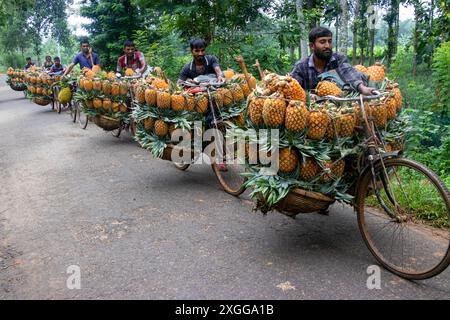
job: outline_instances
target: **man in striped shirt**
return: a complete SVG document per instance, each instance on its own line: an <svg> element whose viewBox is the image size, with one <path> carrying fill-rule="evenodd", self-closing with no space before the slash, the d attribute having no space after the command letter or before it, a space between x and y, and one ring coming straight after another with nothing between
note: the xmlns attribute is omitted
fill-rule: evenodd
<svg viewBox="0 0 450 320"><path fill-rule="evenodd" d="M333 53L332 46L332 33L329 29L321 27L315 27L309 34L309 46L312 53L311 55L300 60L294 67L291 74L305 90L311 90L315 89L319 81L319 76L324 73L334 70L342 81L350 86L354 90L359 92L364 95L371 95L374 89L367 86L368 79L365 75L356 70L353 66L349 64L346 56L339 53Z"/></svg>

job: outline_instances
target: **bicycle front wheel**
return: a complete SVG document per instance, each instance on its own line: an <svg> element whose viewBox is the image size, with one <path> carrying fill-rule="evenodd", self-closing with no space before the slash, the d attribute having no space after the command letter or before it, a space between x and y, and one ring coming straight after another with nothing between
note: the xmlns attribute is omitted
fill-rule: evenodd
<svg viewBox="0 0 450 320"><path fill-rule="evenodd" d="M89 119L88 121L88 116L84 113L83 113L81 109L81 106L78 102L76 111L77 113L77 119L79 124L82 129L86 129Z"/></svg>
<svg viewBox="0 0 450 320"><path fill-rule="evenodd" d="M404 278L415 280L427 279L440 273L446 269L450 262L450 194L448 189L435 173L423 165L411 160L400 158L395 158L377 162L375 166L374 175L369 171L361 180L356 201L359 228L366 244L379 263L392 272Z"/></svg>

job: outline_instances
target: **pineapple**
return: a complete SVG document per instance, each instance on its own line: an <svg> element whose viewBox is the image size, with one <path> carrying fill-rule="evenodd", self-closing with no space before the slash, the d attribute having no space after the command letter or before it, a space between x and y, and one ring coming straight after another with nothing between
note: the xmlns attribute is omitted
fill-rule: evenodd
<svg viewBox="0 0 450 320"><path fill-rule="evenodd" d="M330 161L325 161L323 164L323 172L320 178L320 181L326 183L341 177L343 176L345 167L345 162L342 158L336 162Z"/></svg>
<svg viewBox="0 0 450 320"><path fill-rule="evenodd" d="M111 106L112 112L114 112L115 113L120 111L120 103L118 102L113 102Z"/></svg>
<svg viewBox="0 0 450 320"><path fill-rule="evenodd" d="M112 103L110 99L106 98L104 100L103 98L102 108L107 111L111 111L111 109Z"/></svg>
<svg viewBox="0 0 450 320"><path fill-rule="evenodd" d="M243 112L241 112L236 118L236 124L242 127L246 126L245 125L245 117Z"/></svg>
<svg viewBox="0 0 450 320"><path fill-rule="evenodd" d="M203 94L197 94L195 97L195 111L202 114L206 113L206 112L208 108L208 98Z"/></svg>
<svg viewBox="0 0 450 320"><path fill-rule="evenodd" d="M179 92L177 93L173 93L175 94L171 95L171 108L175 111L180 111L184 109L185 107L185 99L183 95Z"/></svg>
<svg viewBox="0 0 450 320"><path fill-rule="evenodd" d="M296 100L306 102L306 94L304 90L298 82L298 81L290 76L285 76L287 77L280 77L280 81L277 82L276 86L286 99L291 100Z"/></svg>
<svg viewBox="0 0 450 320"><path fill-rule="evenodd" d="M270 127L277 127L284 124L285 119L286 107L286 103L283 99L275 98L269 98L265 100L262 113L263 119L265 124Z"/></svg>
<svg viewBox="0 0 450 320"><path fill-rule="evenodd" d="M361 65L355 65L354 68L358 71L364 74L369 75L368 69L365 66Z"/></svg>
<svg viewBox="0 0 450 320"><path fill-rule="evenodd" d="M219 109L223 108L223 97L220 93L216 91L216 92L213 93L212 96L216 104Z"/></svg>
<svg viewBox="0 0 450 320"><path fill-rule="evenodd" d="M314 110L310 111L309 116L309 128L308 130L307 137L311 139L318 140L322 139L324 137L327 130L328 125L330 121L330 117L324 109L320 108L319 110Z"/></svg>
<svg viewBox="0 0 450 320"><path fill-rule="evenodd" d="M169 130L169 125L162 120L158 119L159 120L156 120L154 124L154 129L157 136L163 137L167 135Z"/></svg>
<svg viewBox="0 0 450 320"><path fill-rule="evenodd" d="M276 91L277 91L277 83L279 82L280 78L280 76L274 73L270 73L265 75L263 80L265 91L265 95L270 95Z"/></svg>
<svg viewBox="0 0 450 320"><path fill-rule="evenodd" d="M128 84L125 82L121 82L119 83L120 89L120 95L127 95L128 91Z"/></svg>
<svg viewBox="0 0 450 320"><path fill-rule="evenodd" d="M257 97L253 97L255 98L252 98L249 104L248 110L250 119L254 125L260 126L264 123L262 114L265 100L264 98Z"/></svg>
<svg viewBox="0 0 450 320"><path fill-rule="evenodd" d="M111 86L111 95L116 96L118 96L120 93L120 87L118 82L113 82Z"/></svg>
<svg viewBox="0 0 450 320"><path fill-rule="evenodd" d="M93 101L93 106L96 110L97 109L101 108L103 104L102 100L98 98L94 98Z"/></svg>
<svg viewBox="0 0 450 320"><path fill-rule="evenodd" d="M145 119L144 120L144 127L146 130L151 129L153 129L155 124L155 122L153 118L147 118Z"/></svg>
<svg viewBox="0 0 450 320"><path fill-rule="evenodd" d="M186 93L184 94L185 98L185 110L188 111L194 111L195 105L195 99L193 95L191 94Z"/></svg>
<svg viewBox="0 0 450 320"><path fill-rule="evenodd" d="M285 128L293 132L299 132L303 131L306 127L309 114L309 112L304 102L291 100L289 104L286 109L285 122Z"/></svg>
<svg viewBox="0 0 450 320"><path fill-rule="evenodd" d="M146 90L144 85L141 84L136 87L135 96L136 99L139 104L143 104L146 103L145 94L145 90Z"/></svg>
<svg viewBox="0 0 450 320"><path fill-rule="evenodd" d="M134 74L134 70L131 68L127 68L125 71L125 76L133 76Z"/></svg>
<svg viewBox="0 0 450 320"><path fill-rule="evenodd" d="M330 116L330 120L328 123L326 131L325 136L328 140L332 140L336 138L337 134L337 127L336 120L335 118Z"/></svg>
<svg viewBox="0 0 450 320"><path fill-rule="evenodd" d="M225 77L227 80L231 80L235 74L235 73L232 69L228 69L224 71L223 72L223 73Z"/></svg>
<svg viewBox="0 0 450 320"><path fill-rule="evenodd" d="M122 102L122 103L119 104L119 111L123 113L128 112L128 108L126 104Z"/></svg>
<svg viewBox="0 0 450 320"><path fill-rule="evenodd" d="M387 113L387 120L391 120L395 118L397 114L397 103L394 97L387 97L384 101Z"/></svg>
<svg viewBox="0 0 450 320"><path fill-rule="evenodd" d="M338 97L342 95L342 92L340 88L334 83L330 81L320 81L317 86L316 89L317 95L322 97L323 96L331 95L332 96L336 96Z"/></svg>
<svg viewBox="0 0 450 320"><path fill-rule="evenodd" d="M165 91L157 91L157 107L163 109L169 109L171 106L171 96L169 92ZM145 94L144 96L144 102L145 100Z"/></svg>
<svg viewBox="0 0 450 320"><path fill-rule="evenodd" d="M354 115L350 113L339 113L337 117L336 122L337 132L338 136L343 137L351 137L353 134L355 128L356 120Z"/></svg>
<svg viewBox="0 0 450 320"><path fill-rule="evenodd" d="M217 92L222 96L223 104L225 107L231 105L233 102L233 96L231 91L227 88L220 88Z"/></svg>
<svg viewBox="0 0 450 320"><path fill-rule="evenodd" d="M93 84L93 89L99 91L103 90L102 89L102 81L99 79L94 79Z"/></svg>
<svg viewBox="0 0 450 320"><path fill-rule="evenodd" d="M160 78L154 78L151 84L156 88L162 90L168 90L169 88L169 84L164 80Z"/></svg>
<svg viewBox="0 0 450 320"><path fill-rule="evenodd" d="M87 91L91 91L93 88L93 81L90 79L85 79L84 84L84 90Z"/></svg>
<svg viewBox="0 0 450 320"><path fill-rule="evenodd" d="M298 157L296 153L293 149L288 148L284 148L279 150L279 171L284 173L288 173L294 171L297 167L299 162Z"/></svg>
<svg viewBox="0 0 450 320"><path fill-rule="evenodd" d="M103 80L102 83L102 90L105 95L111 95L111 92L112 88L111 84L109 80Z"/></svg>
<svg viewBox="0 0 450 320"><path fill-rule="evenodd" d="M113 71L109 71L111 72L108 72L106 76L107 78L107 79L111 80L115 80L116 78L116 76L114 72Z"/></svg>
<svg viewBox="0 0 450 320"><path fill-rule="evenodd" d="M304 163L302 163L300 170L300 176L303 180L308 181L312 179L317 175L319 171L319 167L315 161L311 159L307 159Z"/></svg>
<svg viewBox="0 0 450 320"><path fill-rule="evenodd" d="M384 66L380 63L378 62L374 65L367 68L367 69L369 76L369 80L372 81L377 81L375 82L383 81L385 77L385 73Z"/></svg>
<svg viewBox="0 0 450 320"><path fill-rule="evenodd" d="M245 98L244 93L240 85L236 83L235 83L230 86L230 90L233 98L234 103L236 103L244 99Z"/></svg>
<svg viewBox="0 0 450 320"><path fill-rule="evenodd" d="M98 65L94 65L92 68L92 72L96 74L100 72L101 72L101 67Z"/></svg>
<svg viewBox="0 0 450 320"><path fill-rule="evenodd" d="M402 106L402 100L403 100L401 92L399 88L397 87L393 88L394 98L396 101L397 112L400 111L400 110Z"/></svg>
<svg viewBox="0 0 450 320"><path fill-rule="evenodd" d="M91 109L93 108L93 100L85 100L85 107Z"/></svg>
<svg viewBox="0 0 450 320"><path fill-rule="evenodd" d="M149 106L156 106L157 94L156 90L155 90L151 88L146 88L144 93L145 99L145 103Z"/></svg>
<svg viewBox="0 0 450 320"><path fill-rule="evenodd" d="M374 122L377 127L385 127L387 122L387 114L386 105L383 103L370 103L368 109L366 109L368 116L372 118Z"/></svg>

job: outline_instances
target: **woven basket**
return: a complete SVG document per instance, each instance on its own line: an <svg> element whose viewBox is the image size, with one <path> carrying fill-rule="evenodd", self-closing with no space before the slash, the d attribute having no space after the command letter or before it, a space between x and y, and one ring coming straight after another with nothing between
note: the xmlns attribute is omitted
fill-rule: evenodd
<svg viewBox="0 0 450 320"><path fill-rule="evenodd" d="M315 212L327 209L336 199L331 198L320 193L308 191L298 188L291 191L288 195L275 206L275 209L282 213L292 217L300 213L308 213Z"/></svg>
<svg viewBox="0 0 450 320"><path fill-rule="evenodd" d="M172 161L172 151L175 149L179 151L177 152L181 155L180 156L183 156L184 152L188 152L189 154L189 150L185 150L182 148L175 145L170 144L164 149L162 157L163 160ZM191 150L191 160L195 159L196 157L194 150Z"/></svg>
<svg viewBox="0 0 450 320"><path fill-rule="evenodd" d="M93 118L94 123L98 126L107 131L111 131L120 128L120 120L115 118L113 118L103 115L98 115Z"/></svg>
<svg viewBox="0 0 450 320"><path fill-rule="evenodd" d="M44 106L48 105L51 101L49 98L39 97L34 97L33 100L33 102L39 105Z"/></svg>
<svg viewBox="0 0 450 320"><path fill-rule="evenodd" d="M27 88L28 87L24 84L23 83L19 85L17 85L13 83L11 83L10 86L11 89L15 91L25 91Z"/></svg>

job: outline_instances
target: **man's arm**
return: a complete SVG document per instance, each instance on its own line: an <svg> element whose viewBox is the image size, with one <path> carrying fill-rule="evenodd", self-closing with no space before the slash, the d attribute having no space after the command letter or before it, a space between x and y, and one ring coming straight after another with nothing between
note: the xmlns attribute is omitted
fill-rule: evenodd
<svg viewBox="0 0 450 320"><path fill-rule="evenodd" d="M147 68L147 64L146 63L144 54L141 52L140 51L138 58L140 62L141 68L137 69L136 72L136 73L143 74Z"/></svg>
<svg viewBox="0 0 450 320"><path fill-rule="evenodd" d="M180 73L179 78L177 82L177 85L183 85L181 84L189 78L190 78L190 72L189 65L185 65L182 69Z"/></svg>
<svg viewBox="0 0 450 320"><path fill-rule="evenodd" d="M211 56L210 58L210 62L215 72L219 82L221 82L225 81L222 70L221 71L220 65L218 60L215 56Z"/></svg>
<svg viewBox="0 0 450 320"><path fill-rule="evenodd" d="M344 82L349 84L353 89L359 92L364 95L371 95L374 88L369 88L371 87L366 86L367 82L367 79L351 65L349 64L347 59L345 56L341 55L339 59L337 71L339 75Z"/></svg>
<svg viewBox="0 0 450 320"><path fill-rule="evenodd" d="M71 63L67 69L65 71L63 75L65 76L70 73L75 65L74 63Z"/></svg>

